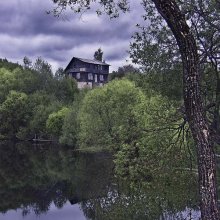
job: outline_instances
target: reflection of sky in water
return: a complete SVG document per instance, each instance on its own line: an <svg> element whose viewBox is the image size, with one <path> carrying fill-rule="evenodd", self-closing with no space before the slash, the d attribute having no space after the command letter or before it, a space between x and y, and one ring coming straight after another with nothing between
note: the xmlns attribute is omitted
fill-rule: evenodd
<svg viewBox="0 0 220 220"><path fill-rule="evenodd" d="M199 219L200 219L201 216L200 211L196 211L188 208L186 208L186 210L182 212L183 218L183 219L187 219L185 220L190 219L196 219L194 220Z"/></svg>
<svg viewBox="0 0 220 220"><path fill-rule="evenodd" d="M4 214L0 214L0 220L86 220L86 218L85 218L82 210L81 210L79 205L72 205L68 202L60 209L56 208L54 204L53 203L50 207L50 210L45 214L41 214L40 216L36 216L35 213L31 212L31 213L24 217L22 215L22 211L23 210L19 209L16 211L13 210L8 212Z"/></svg>
<svg viewBox="0 0 220 220"><path fill-rule="evenodd" d="M164 219L167 220L199 220L201 216L200 211L198 211L188 208L187 207L184 211L176 213L175 216L173 216L166 212L163 213L163 217L161 216L160 220Z"/></svg>
<svg viewBox="0 0 220 220"><path fill-rule="evenodd" d="M0 214L0 220L86 220L86 219L79 205L72 205L68 202L60 209L56 208L54 204L51 205L49 210L46 214L42 214L38 216L34 213L32 212L27 215L27 216L23 217L22 214L22 210L20 209L16 210L18 211L11 210L4 214ZM196 220L200 219L200 212L187 208L182 212L180 212L175 215L175 217L170 216L167 212L167 214L164 213L164 217L160 219L164 219L170 220L175 218L176 219L183 219L187 220L191 219Z"/></svg>

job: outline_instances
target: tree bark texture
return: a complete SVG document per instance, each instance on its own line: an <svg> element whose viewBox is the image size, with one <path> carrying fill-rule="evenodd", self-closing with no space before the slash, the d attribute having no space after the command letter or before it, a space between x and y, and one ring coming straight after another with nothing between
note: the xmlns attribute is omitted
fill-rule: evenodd
<svg viewBox="0 0 220 220"><path fill-rule="evenodd" d="M219 219L219 212L217 202L216 177L216 163L210 131L204 111L199 88L199 61L196 43L195 39L188 26L185 17L181 12L175 0L152 0L154 3L158 11L165 20L172 31L175 37L180 50L183 64L183 78L184 100L187 118L197 149L199 180L200 204L201 216L203 220L215 220Z"/></svg>
<svg viewBox="0 0 220 220"><path fill-rule="evenodd" d="M220 144L220 117L219 113L220 107L220 78L217 68L216 69L216 77L217 81L216 90L216 95L215 99L216 99L215 103L214 116L212 126L212 128L214 132L214 139L216 143Z"/></svg>

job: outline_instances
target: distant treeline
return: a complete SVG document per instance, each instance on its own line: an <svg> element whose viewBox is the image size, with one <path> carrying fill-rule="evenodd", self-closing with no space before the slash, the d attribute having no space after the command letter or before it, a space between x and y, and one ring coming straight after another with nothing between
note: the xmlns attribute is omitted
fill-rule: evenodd
<svg viewBox="0 0 220 220"><path fill-rule="evenodd" d="M20 140L32 139L36 136L40 138L51 138L53 133L47 125L48 118L51 118L51 114L60 110L67 106L71 106L78 93L77 84L73 79L64 77L63 70L59 68L53 75L51 67L47 62L39 58L33 63L25 57L23 66L9 62L5 59L0 59L0 118L1 122L0 129L0 133L1 139L22 139Z"/></svg>

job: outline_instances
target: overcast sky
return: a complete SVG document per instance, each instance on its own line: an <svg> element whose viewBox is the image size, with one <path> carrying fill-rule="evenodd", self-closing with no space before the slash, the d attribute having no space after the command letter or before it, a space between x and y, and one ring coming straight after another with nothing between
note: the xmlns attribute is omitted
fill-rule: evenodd
<svg viewBox="0 0 220 220"><path fill-rule="evenodd" d="M115 70L120 66L125 65L129 56L127 52L132 34L136 29L135 25L141 21L141 7L138 1L133 1L131 13L120 16L120 18L111 20L106 16L97 17L95 13L87 12L81 17L67 11L60 19L56 18L51 15L47 15L46 12L54 7L51 0L0 0L0 58L6 58L11 61L22 63L23 57L27 56L34 61L37 57L41 57L49 62L55 71L59 66L65 68L73 56L92 59L95 52L100 46L104 52L104 58L111 66L111 70Z"/></svg>

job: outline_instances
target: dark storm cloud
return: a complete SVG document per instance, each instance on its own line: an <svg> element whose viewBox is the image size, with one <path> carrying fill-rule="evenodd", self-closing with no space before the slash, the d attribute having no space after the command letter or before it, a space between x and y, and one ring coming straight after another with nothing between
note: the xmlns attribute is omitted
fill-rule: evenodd
<svg viewBox="0 0 220 220"><path fill-rule="evenodd" d="M49 0L8 0L0 2L0 20L1 24L0 33L0 57L4 57L14 61L21 61L25 55L34 58L40 56L52 63L56 67L61 66L65 66L73 56L92 58L94 51L100 47L102 47L107 62L112 64L115 69L128 56L126 52L129 48L130 37L134 31L135 24L140 21L140 13L136 12L140 10L140 6L135 5L133 13L123 15L118 19L111 20L106 16L97 17L95 13L87 12L81 17L72 13L67 12L59 19L45 13L54 7Z"/></svg>

